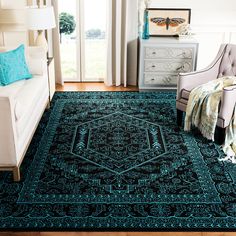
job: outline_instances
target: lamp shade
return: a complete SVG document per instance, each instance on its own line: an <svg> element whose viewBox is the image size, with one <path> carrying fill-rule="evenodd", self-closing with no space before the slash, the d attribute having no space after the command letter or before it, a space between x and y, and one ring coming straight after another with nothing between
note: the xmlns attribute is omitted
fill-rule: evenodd
<svg viewBox="0 0 236 236"><path fill-rule="evenodd" d="M42 8L28 8L27 11L27 21L28 29L31 30L43 30L55 28L56 26L54 11L53 7L44 7Z"/></svg>

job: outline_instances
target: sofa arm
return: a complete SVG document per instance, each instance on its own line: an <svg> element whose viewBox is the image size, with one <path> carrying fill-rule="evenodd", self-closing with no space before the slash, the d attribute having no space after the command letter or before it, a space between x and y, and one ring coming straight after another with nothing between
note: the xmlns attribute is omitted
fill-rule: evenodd
<svg viewBox="0 0 236 236"><path fill-rule="evenodd" d="M236 85L232 85L234 86L229 86L225 88L224 88L222 96L220 109L219 116L223 121L224 119L224 127L221 128L223 128L227 127L229 125L232 118L236 102Z"/></svg>
<svg viewBox="0 0 236 236"><path fill-rule="evenodd" d="M14 112L14 108L15 100L10 97L5 96L1 96L0 99L0 166L4 167L5 166L15 166L19 163L17 163L17 159L16 132L15 127Z"/></svg>
<svg viewBox="0 0 236 236"><path fill-rule="evenodd" d="M178 101L181 97L181 93L183 89L190 91L196 87L215 79L217 79L219 72L219 67L226 48L225 44L221 45L221 46L216 58L215 59L208 67L202 70L194 72L186 73L180 73L179 76L177 86L177 99Z"/></svg>

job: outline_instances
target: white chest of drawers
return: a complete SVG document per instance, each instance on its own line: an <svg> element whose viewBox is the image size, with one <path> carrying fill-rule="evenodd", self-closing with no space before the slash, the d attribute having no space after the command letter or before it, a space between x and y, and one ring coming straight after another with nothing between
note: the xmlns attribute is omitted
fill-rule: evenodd
<svg viewBox="0 0 236 236"><path fill-rule="evenodd" d="M140 40L140 51L139 74L139 89L142 90L169 89L177 89L177 82L178 74L184 72L188 72L196 70L198 47L198 43L194 39L190 38L186 39L182 39L167 37L161 38L151 38L147 40Z"/></svg>

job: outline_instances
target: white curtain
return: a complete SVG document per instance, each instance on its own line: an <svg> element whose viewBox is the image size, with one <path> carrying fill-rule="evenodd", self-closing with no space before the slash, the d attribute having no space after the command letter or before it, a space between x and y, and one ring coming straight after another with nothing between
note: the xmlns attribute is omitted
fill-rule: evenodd
<svg viewBox="0 0 236 236"><path fill-rule="evenodd" d="M54 8L56 20L56 23L57 25L55 29L53 29L53 53L55 65L55 71L56 83L59 84L63 85L64 83L62 76L61 65L61 59L60 46L60 42L59 25L59 17L58 4L58 0L52 0L52 4Z"/></svg>
<svg viewBox="0 0 236 236"><path fill-rule="evenodd" d="M137 85L137 72L138 50L138 0L108 0L108 17L107 38L108 42L107 59L107 75L105 79L105 84L109 86L113 85L118 86L122 85L125 87L128 85Z"/></svg>

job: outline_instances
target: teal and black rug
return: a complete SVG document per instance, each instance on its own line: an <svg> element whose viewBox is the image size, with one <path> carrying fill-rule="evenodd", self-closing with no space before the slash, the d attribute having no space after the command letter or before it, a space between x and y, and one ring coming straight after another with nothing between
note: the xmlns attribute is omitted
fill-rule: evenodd
<svg viewBox="0 0 236 236"><path fill-rule="evenodd" d="M119 231L163 231L208 230L223 231L236 229L236 165L229 163L223 163L218 161L223 155L219 148L196 133L186 133L176 127L175 94L170 92L142 93L133 93L121 92L117 93L103 92L74 93L56 93L51 110L45 113L32 142L22 166L22 182L13 184L11 173L0 173L0 230L44 230Z"/></svg>

